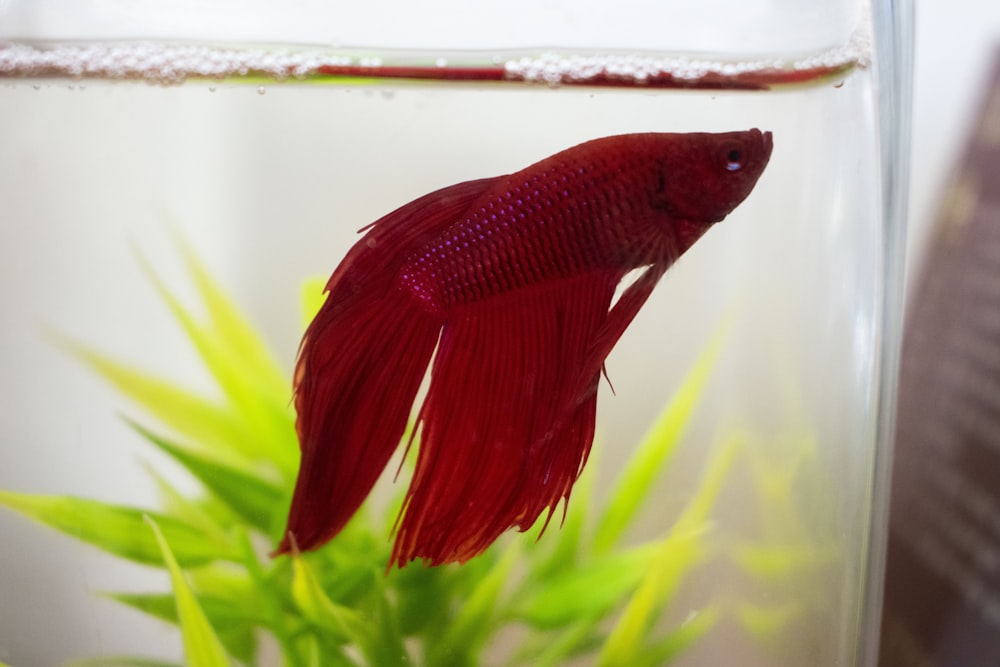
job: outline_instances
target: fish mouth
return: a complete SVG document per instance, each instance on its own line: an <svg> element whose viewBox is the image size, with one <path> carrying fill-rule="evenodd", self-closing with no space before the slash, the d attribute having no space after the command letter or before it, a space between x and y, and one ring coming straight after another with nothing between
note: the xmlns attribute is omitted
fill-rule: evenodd
<svg viewBox="0 0 1000 667"><path fill-rule="evenodd" d="M769 158L771 154L773 147L773 140L771 131L767 131L762 133L762 141L765 152L767 157Z"/></svg>
<svg viewBox="0 0 1000 667"><path fill-rule="evenodd" d="M762 131L754 127L750 132L759 141L764 154L765 161L769 159L773 148L773 136L771 131Z"/></svg>

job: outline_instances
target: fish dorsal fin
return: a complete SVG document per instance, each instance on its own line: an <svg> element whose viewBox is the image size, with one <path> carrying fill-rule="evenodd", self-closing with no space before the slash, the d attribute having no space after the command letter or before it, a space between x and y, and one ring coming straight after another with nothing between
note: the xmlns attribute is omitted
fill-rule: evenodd
<svg viewBox="0 0 1000 667"><path fill-rule="evenodd" d="M423 196L391 212L360 230L366 234L348 253L332 275L326 286L327 291L332 291L339 282L349 279L354 280L392 276L411 254L458 221L467 210L502 177L493 177L464 182L440 189Z"/></svg>

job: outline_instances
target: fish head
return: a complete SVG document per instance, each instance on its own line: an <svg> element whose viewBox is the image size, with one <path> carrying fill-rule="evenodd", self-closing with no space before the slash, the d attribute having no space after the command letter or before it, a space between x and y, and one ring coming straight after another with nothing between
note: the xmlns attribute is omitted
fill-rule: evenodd
<svg viewBox="0 0 1000 667"><path fill-rule="evenodd" d="M664 147L664 156L659 162L660 169L653 206L665 210L673 221L705 225L721 221L749 195L768 163L773 145L771 133L752 129L745 131L718 133L693 133L669 135L669 144Z"/></svg>

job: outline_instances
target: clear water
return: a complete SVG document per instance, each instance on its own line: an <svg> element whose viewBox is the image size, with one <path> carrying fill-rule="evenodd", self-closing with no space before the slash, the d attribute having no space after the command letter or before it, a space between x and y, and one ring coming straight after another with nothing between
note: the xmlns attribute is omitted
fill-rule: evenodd
<svg viewBox="0 0 1000 667"><path fill-rule="evenodd" d="M860 620L871 467L876 428L882 230L873 77L862 69L837 85L802 86L771 92L684 91L382 82L362 86L256 85L198 82L172 87L51 79L0 84L0 396L0 489L85 496L152 507L158 502L144 465L183 481L169 461L149 454L118 416L132 407L54 346L43 334L50 327L197 388L210 383L135 260L137 246L183 299L191 290L169 235L178 230L249 315L286 369L291 369L300 335L299 288L304 279L331 273L362 226L409 200L450 183L509 172L589 138L638 131L726 131L757 127L774 132L772 161L749 199L674 266L606 362L616 395L602 383L598 420L597 482L599 499L709 340L728 321L722 355L658 495L629 538L636 543L666 532L699 485L702 472L728 437L743 443L712 514L709 558L686 577L666 617L672 627L711 602L723 605L723 620L674 665L853 665ZM166 587L144 568L121 563L0 510L0 660L19 665L53 664L71 657L139 653L179 658L179 639L168 627L94 596L94 590ZM770 577L749 574L737 555L746 544L815 546L821 563ZM770 634L750 631L744 613L752 606L790 612L786 623ZM773 487L782 476L790 480L784 498Z"/></svg>

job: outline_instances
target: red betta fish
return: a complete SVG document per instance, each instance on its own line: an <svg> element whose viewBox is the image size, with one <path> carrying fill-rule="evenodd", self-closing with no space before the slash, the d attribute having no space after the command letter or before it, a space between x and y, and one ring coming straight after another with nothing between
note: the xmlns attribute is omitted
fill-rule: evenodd
<svg viewBox="0 0 1000 667"><path fill-rule="evenodd" d="M392 561L400 566L419 557L432 565L465 561L485 550L507 528L527 529L568 496L589 454L594 435L597 388L605 359L664 273L713 224L720 221L748 196L768 162L772 147L771 133L754 130L716 134L632 134L596 139L563 151L515 173L457 184L421 197L376 221L337 267L325 288L329 296L303 337L294 378L298 433L302 457L285 537L275 553L316 548L337 534L361 505L402 439L419 386L433 357L429 389L416 417L419 446L415 470L397 526ZM628 272L642 268L641 274L611 306L616 288Z"/></svg>

